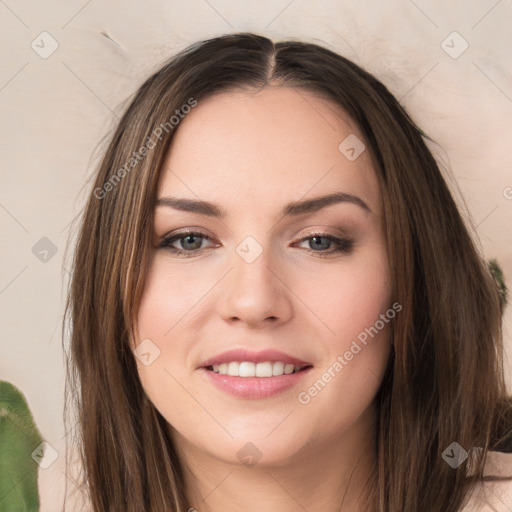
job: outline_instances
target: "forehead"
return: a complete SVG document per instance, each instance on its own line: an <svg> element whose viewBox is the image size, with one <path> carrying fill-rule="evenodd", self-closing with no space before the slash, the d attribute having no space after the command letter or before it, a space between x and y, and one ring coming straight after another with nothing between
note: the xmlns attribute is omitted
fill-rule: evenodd
<svg viewBox="0 0 512 512"><path fill-rule="evenodd" d="M203 199L223 203L231 201L233 206L248 207L282 204L308 195L315 196L337 190L364 197L366 202L371 203L375 212L380 211L380 190L369 152L364 149L356 159L346 158L354 153L346 153L347 146L354 146L358 153L365 143L363 135L348 115L331 102L320 98L307 91L288 87L267 86L263 89L220 93L201 101L181 122L173 139L160 179L159 196L169 195Z"/></svg>

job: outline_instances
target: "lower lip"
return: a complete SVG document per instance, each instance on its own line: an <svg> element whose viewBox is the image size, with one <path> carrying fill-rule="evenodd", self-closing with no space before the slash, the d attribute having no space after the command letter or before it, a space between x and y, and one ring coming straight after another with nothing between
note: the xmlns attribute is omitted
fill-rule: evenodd
<svg viewBox="0 0 512 512"><path fill-rule="evenodd" d="M242 398L255 400L265 398L276 395L295 386L308 374L312 367L310 367L298 372L286 375L271 377L239 377L219 374L205 368L201 368L202 372L209 378L211 382L221 390L234 396Z"/></svg>

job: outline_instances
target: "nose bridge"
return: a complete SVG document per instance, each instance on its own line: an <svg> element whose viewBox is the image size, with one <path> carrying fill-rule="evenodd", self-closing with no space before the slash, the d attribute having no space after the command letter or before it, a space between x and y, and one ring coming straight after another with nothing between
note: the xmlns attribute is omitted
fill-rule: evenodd
<svg viewBox="0 0 512 512"><path fill-rule="evenodd" d="M234 269L234 278L235 284L234 291L238 290L249 298L253 296L254 299L266 294L270 296L271 289L276 286L274 273L270 269L276 266L276 255L273 255L270 241L268 237L258 236L261 243L254 236L250 235L244 238L236 247L233 259Z"/></svg>
<svg viewBox="0 0 512 512"><path fill-rule="evenodd" d="M223 297L221 307L223 316L227 319L237 318L248 323L257 323L268 318L284 320L291 315L291 302L279 270L278 254L273 251L269 238L261 234L259 238L261 242L251 235L245 237L235 248L235 253L232 259L232 274L229 289Z"/></svg>

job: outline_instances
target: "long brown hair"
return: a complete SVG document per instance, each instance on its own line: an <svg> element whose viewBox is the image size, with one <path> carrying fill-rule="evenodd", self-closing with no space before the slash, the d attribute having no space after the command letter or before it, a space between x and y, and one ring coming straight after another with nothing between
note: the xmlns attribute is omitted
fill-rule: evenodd
<svg viewBox="0 0 512 512"><path fill-rule="evenodd" d="M471 485L481 479L488 450L503 449L511 434L512 415L503 375L501 319L497 287L470 236L422 132L381 82L352 62L321 46L295 41L274 42L262 36L244 33L224 36L197 43L178 54L145 81L134 96L116 128L95 175L95 183L84 212L75 250L67 313L70 330L68 396L77 413L76 439L83 459L84 475L94 512L186 511L184 470L167 433L166 422L146 396L141 385L129 341L136 331L136 318L147 271L155 200L159 175L171 141L180 123L171 116L218 92L262 87L270 83L311 92L338 106L356 122L365 137L382 190L394 298L403 308L392 330L393 348L383 383L377 395L378 423L376 443L378 462L368 491L373 507L383 512L454 512L460 509ZM472 456L456 470L442 459L443 452L454 440Z"/></svg>

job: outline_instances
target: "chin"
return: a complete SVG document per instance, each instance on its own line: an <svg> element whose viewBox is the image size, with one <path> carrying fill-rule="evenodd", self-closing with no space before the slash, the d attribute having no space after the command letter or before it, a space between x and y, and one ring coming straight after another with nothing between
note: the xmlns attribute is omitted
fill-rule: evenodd
<svg viewBox="0 0 512 512"><path fill-rule="evenodd" d="M229 443L224 450L220 450L216 446L214 456L220 459L227 464L243 467L271 468L286 465L293 462L298 453L298 447L296 442L283 444L280 439L276 438L275 442L263 439L259 440L253 440L249 437L242 439L236 439Z"/></svg>

